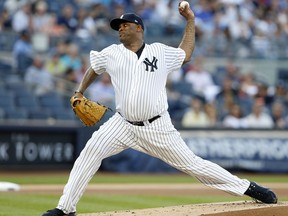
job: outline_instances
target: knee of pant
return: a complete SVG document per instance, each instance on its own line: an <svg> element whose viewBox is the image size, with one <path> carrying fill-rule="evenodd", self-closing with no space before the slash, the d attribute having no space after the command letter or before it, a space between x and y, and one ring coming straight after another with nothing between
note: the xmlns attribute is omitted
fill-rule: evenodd
<svg viewBox="0 0 288 216"><path fill-rule="evenodd" d="M91 154L96 155L101 153L101 149L104 149L102 148L101 148L100 144L96 143L90 143L88 142L85 146L81 152L81 154L86 156L86 157Z"/></svg>

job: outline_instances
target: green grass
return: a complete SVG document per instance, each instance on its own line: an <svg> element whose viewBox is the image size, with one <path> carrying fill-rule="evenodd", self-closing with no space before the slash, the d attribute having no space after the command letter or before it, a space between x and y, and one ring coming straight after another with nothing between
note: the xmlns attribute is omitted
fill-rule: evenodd
<svg viewBox="0 0 288 216"><path fill-rule="evenodd" d="M93 177L90 183L112 183L110 184L119 183L128 183L126 184L135 183L194 183L198 182L196 179L184 174L172 174L168 175L162 174L147 175L143 174L116 174L118 175L111 174L107 174L99 173ZM0 175L0 181L4 181L13 182L19 184L65 184L68 178L69 172L65 172L63 173L51 173L47 174L37 175L29 173L28 174L22 173L18 175ZM236 174L237 176L251 180L259 182L278 182L287 183L288 179L287 175L264 174Z"/></svg>
<svg viewBox="0 0 288 216"><path fill-rule="evenodd" d="M142 195L122 195L96 194L86 193L77 205L77 213L84 213L132 209L137 209L188 204L243 200L249 200L249 197L235 197L230 195L218 196L220 195L201 196L185 195L181 196L172 194L168 196ZM47 194L36 192L23 193L11 192L0 192L0 216L10 216L18 215L22 216L41 215L46 210L56 206L61 194ZM136 183L173 183L177 184L182 183L197 183L195 179L183 174L163 175L160 174L156 175L125 174L120 175L106 174L98 173L91 181L90 183L110 183L108 184L125 183L129 184ZM63 173L43 173L38 175L34 173L8 174L0 174L0 181L5 181L17 183L21 185L28 184L65 184L69 173L65 172ZM237 175L242 178L246 178L260 183L273 182L280 182L287 183L287 175L272 175L238 174ZM280 198L282 200L288 201L288 195Z"/></svg>
<svg viewBox="0 0 288 216"><path fill-rule="evenodd" d="M88 194L83 196L78 205L77 213L87 213L118 210L139 209L159 207L190 204L195 203L203 203L242 200L244 198L215 196L206 197L206 196L201 197L185 196L170 196L126 195L125 198L121 195L105 195L101 194L95 195ZM0 203L1 207L0 216L6 216L19 215L23 216L40 215L46 210L55 207L60 196L55 195L34 194L0 193Z"/></svg>

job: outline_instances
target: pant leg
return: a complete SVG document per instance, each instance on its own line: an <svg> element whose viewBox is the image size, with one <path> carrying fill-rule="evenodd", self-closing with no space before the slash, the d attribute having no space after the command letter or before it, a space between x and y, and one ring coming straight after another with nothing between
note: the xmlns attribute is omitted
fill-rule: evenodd
<svg viewBox="0 0 288 216"><path fill-rule="evenodd" d="M179 132L175 130L175 129L171 122L169 114L167 113L148 126L134 128L138 137L141 147L146 150L144 152L156 157L160 159L179 170L197 178L201 182L207 186L225 191L234 195L243 195L251 183L248 180L239 178L213 162L203 159L193 153L191 149L190 150L181 137Z"/></svg>
<svg viewBox="0 0 288 216"><path fill-rule="evenodd" d="M135 137L126 127L121 116L117 113L113 116L96 131L94 132L92 136L88 141L75 162L71 171L69 177L68 181L64 189L63 194L60 199L57 207L66 213L72 212L76 212L76 206L78 202L82 196L90 180L100 167L102 160L108 157L118 153L127 148L125 144L133 143L135 141Z"/></svg>

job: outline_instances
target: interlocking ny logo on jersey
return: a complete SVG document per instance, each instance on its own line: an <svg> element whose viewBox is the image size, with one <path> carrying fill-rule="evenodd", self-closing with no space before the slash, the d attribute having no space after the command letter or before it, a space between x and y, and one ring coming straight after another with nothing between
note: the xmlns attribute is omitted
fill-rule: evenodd
<svg viewBox="0 0 288 216"><path fill-rule="evenodd" d="M151 63L148 58L145 58L144 62L146 66L146 71L149 71L149 66L150 68L150 72L154 72L154 69L158 70L156 69L158 69L157 64L158 58L157 60L155 56L153 56L153 59Z"/></svg>

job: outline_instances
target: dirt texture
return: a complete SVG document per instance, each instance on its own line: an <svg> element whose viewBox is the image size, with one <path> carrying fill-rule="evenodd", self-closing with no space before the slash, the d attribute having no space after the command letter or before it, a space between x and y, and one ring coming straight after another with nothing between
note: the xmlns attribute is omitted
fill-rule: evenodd
<svg viewBox="0 0 288 216"><path fill-rule="evenodd" d="M88 214L81 214L78 216L157 216L161 215L170 216L287 216L288 212L288 203L280 203L271 205L265 204L258 204L252 201L243 201L239 202L219 203L204 204L184 205L158 208L144 209L140 210L118 211Z"/></svg>

